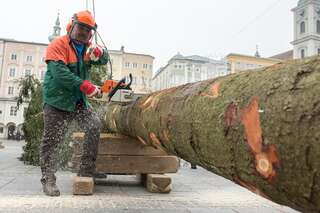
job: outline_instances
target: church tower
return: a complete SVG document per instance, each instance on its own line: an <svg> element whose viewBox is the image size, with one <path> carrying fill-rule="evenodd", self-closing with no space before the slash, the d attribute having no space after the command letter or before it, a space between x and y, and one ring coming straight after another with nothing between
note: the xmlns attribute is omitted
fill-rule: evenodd
<svg viewBox="0 0 320 213"><path fill-rule="evenodd" d="M61 32L60 22L59 17L59 12L56 20L55 25L53 28L53 34L48 37L49 41L50 42L56 38L56 37L60 36Z"/></svg>
<svg viewBox="0 0 320 213"><path fill-rule="evenodd" d="M320 54L320 0L299 0L297 7L292 10L294 14L294 40L292 43L294 47L294 58L297 59L311 56Z"/></svg>

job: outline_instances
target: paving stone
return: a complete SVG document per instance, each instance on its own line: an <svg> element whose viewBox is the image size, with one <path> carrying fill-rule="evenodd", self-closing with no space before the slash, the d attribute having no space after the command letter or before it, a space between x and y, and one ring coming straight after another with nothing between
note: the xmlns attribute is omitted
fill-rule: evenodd
<svg viewBox="0 0 320 213"><path fill-rule="evenodd" d="M106 212L124 213L131 212L155 213L160 212L173 213L192 212L201 213L224 212L228 213L247 212L271 213L275 212L294 213L295 211L287 207L281 206L254 194L230 181L209 172L199 167L194 171L188 166L182 166L178 173L168 175L172 180L172 190L170 194L156 194L150 193L140 184L140 180L135 176L126 176L108 175L107 179L95 186L95 192L93 196L72 196L72 173L65 171L58 171L57 176L57 184L61 192L61 196L52 198L44 195L41 188L40 179L41 176L39 167L27 166L16 159L21 155L23 143L21 142L4 141L5 148L0 150L0 213L5 212L20 213L20 212L59 213Z"/></svg>

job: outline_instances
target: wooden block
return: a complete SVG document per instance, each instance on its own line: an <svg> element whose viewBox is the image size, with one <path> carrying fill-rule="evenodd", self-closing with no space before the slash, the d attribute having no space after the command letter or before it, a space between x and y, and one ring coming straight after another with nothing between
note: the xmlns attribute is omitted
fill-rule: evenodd
<svg viewBox="0 0 320 213"><path fill-rule="evenodd" d="M85 133L79 132L75 132L74 134L73 132L71 139L72 137L72 140L80 141L84 139Z"/></svg>
<svg viewBox="0 0 320 213"><path fill-rule="evenodd" d="M146 174L150 173L154 174L173 173L177 172L179 167L178 158L174 156L116 156L102 155L98 155L96 163L96 171L99 172L111 174Z"/></svg>
<svg viewBox="0 0 320 213"><path fill-rule="evenodd" d="M73 179L73 194L76 195L92 195L94 191L94 182L93 178L87 177L81 177L75 176Z"/></svg>
<svg viewBox="0 0 320 213"><path fill-rule="evenodd" d="M170 177L162 174L147 174L145 178L145 184L146 188L149 192L156 193L168 193L171 191L172 187L172 181Z"/></svg>

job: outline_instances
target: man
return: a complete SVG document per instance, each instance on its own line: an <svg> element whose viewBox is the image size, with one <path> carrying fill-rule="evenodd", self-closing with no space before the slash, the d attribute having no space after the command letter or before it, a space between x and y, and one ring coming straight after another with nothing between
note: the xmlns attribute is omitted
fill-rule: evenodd
<svg viewBox="0 0 320 213"><path fill-rule="evenodd" d="M47 70L43 86L44 112L44 126L43 139L40 148L40 164L42 175L41 181L44 193L49 196L59 196L60 192L56 184L56 179L55 175L57 162L55 151L58 145L62 143L67 129L67 125L73 120L76 120L85 133L85 141L78 176L92 177L95 171L95 163L97 152L100 133L101 123L98 117L92 110L88 102L87 97L93 97L100 94L100 89L89 81L89 70L92 65L104 65L108 62L109 58L107 51L96 45L90 45L90 41L97 27L94 19L89 11L81 11L73 16L72 22L67 26L67 35L57 38L48 46L46 56Z"/></svg>

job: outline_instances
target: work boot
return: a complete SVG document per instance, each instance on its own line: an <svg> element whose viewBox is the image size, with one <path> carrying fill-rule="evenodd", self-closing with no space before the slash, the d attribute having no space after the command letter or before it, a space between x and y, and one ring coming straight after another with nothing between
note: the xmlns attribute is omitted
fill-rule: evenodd
<svg viewBox="0 0 320 213"><path fill-rule="evenodd" d="M60 192L55 182L56 181L50 180L44 180L46 181L42 181L43 192L48 196L60 196Z"/></svg>

